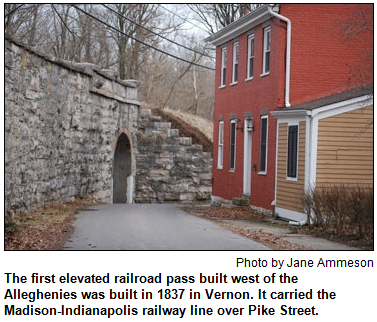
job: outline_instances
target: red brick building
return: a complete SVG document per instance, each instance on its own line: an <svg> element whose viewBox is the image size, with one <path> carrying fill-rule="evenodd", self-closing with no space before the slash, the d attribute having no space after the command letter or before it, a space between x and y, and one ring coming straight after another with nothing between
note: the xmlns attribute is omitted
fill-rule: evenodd
<svg viewBox="0 0 377 322"><path fill-rule="evenodd" d="M373 82L373 4L282 4L273 6L265 4L205 40L216 46L216 66L214 124L213 179L212 196L214 202L228 201L234 198L248 197L252 206L273 211L276 200L276 162L277 120L270 112L291 108L300 104L345 91Z"/></svg>

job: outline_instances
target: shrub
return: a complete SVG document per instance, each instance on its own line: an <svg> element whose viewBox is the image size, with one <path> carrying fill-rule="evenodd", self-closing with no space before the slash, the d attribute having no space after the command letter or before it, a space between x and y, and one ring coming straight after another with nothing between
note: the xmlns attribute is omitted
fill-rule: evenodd
<svg viewBox="0 0 377 322"><path fill-rule="evenodd" d="M373 239L373 234L374 206L373 188L361 185L329 184L325 185L320 185L307 191L302 198L302 203L305 211L308 216L310 225L319 228L333 232L340 235L352 235L360 239Z"/></svg>

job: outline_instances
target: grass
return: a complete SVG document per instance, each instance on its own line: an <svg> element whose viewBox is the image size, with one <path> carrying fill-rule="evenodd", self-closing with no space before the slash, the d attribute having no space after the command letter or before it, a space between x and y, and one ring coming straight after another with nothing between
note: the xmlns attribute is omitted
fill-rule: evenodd
<svg viewBox="0 0 377 322"><path fill-rule="evenodd" d="M203 146L203 152L212 152L212 147L213 145L210 139L208 139L206 135L199 130L199 129L192 126L180 118L159 108L156 108L151 111L156 115L160 116L164 122L170 122L172 127L179 130L179 135L183 137L192 137L192 144L198 144Z"/></svg>

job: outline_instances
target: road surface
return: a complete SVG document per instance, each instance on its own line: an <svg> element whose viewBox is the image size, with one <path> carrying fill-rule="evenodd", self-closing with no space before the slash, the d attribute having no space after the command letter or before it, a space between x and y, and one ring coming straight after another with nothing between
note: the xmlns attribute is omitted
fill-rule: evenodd
<svg viewBox="0 0 377 322"><path fill-rule="evenodd" d="M108 204L104 205L96 205L78 214L76 219L73 223L75 230L70 239L65 243L64 250L267 250L268 248L252 240L229 231L207 220L187 213L181 210L179 205L165 204Z"/></svg>

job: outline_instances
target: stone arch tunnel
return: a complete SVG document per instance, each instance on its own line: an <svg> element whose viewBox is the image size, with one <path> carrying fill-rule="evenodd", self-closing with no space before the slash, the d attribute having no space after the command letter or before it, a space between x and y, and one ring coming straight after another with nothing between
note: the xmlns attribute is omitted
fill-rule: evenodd
<svg viewBox="0 0 377 322"><path fill-rule="evenodd" d="M128 137L124 132L118 138L114 155L113 170L113 203L132 203L132 188L133 190L132 181L132 156L131 145L130 141Z"/></svg>

